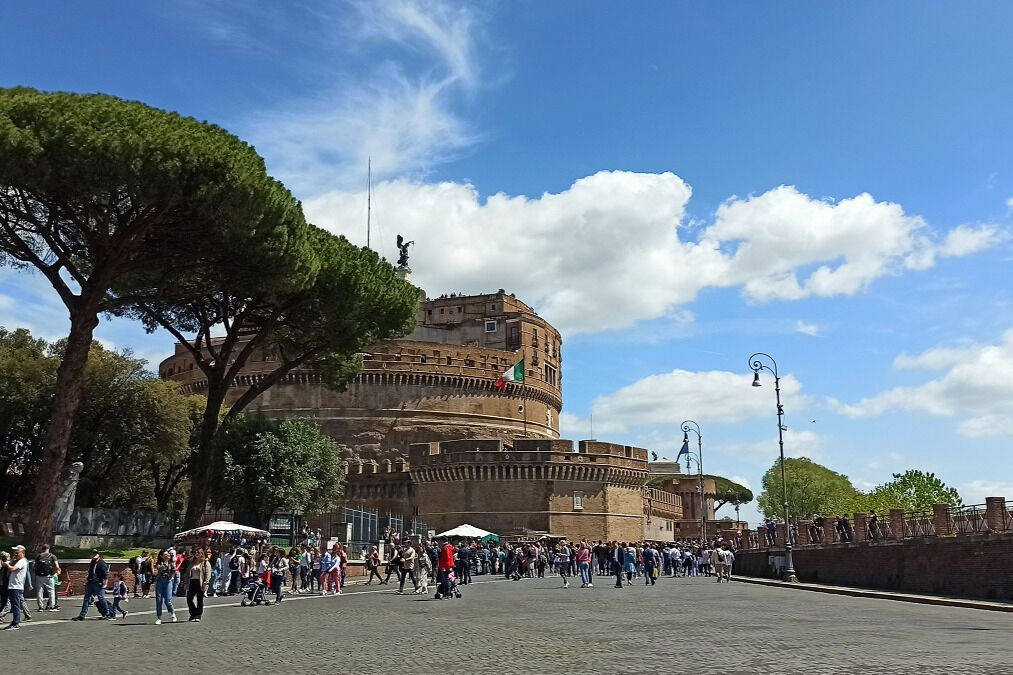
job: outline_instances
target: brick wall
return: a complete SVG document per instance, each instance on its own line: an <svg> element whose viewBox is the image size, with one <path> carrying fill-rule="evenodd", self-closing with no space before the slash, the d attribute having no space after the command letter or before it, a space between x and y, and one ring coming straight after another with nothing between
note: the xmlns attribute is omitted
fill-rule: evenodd
<svg viewBox="0 0 1013 675"><path fill-rule="evenodd" d="M1010 565L1013 560L1013 534L984 535L891 541L868 545L842 544L817 548L804 548L793 551L794 566L799 581L808 582L1005 601L1013 599L1013 576L1010 572ZM747 576L770 577L769 556L783 554L782 550L739 550L734 564L736 573Z"/></svg>

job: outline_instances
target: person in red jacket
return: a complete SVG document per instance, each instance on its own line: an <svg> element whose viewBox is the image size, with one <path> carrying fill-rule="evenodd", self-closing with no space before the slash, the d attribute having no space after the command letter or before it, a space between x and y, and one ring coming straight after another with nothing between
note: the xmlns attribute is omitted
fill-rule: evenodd
<svg viewBox="0 0 1013 675"><path fill-rule="evenodd" d="M445 541L440 549L437 568L437 599L441 594L448 594L450 588L449 579L449 575L455 568L455 548L449 541Z"/></svg>
<svg viewBox="0 0 1013 675"><path fill-rule="evenodd" d="M442 545L440 552L438 566L438 571L443 572L449 571L455 569L455 550L452 544L448 541Z"/></svg>

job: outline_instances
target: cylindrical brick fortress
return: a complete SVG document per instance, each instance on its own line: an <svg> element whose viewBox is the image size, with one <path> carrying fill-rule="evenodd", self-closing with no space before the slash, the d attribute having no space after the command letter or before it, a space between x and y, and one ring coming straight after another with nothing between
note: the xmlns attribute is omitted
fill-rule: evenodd
<svg viewBox="0 0 1013 675"><path fill-rule="evenodd" d="M410 444L475 438L508 440L520 437L557 438L561 402L560 338L558 332L523 303L502 292L478 296L448 296L421 303L418 327L405 339L384 341L363 353L363 368L342 393L328 389L319 374L309 369L296 370L258 397L247 410L273 418L301 417L315 419L328 434L348 447L350 459L391 460L407 456ZM187 393L202 393L207 385L184 345L176 345L176 354L160 363L160 376L179 382ZM269 354L255 353L236 380L225 405L235 402L250 384L278 366ZM525 363L525 381L496 388L495 381L506 370L522 359Z"/></svg>

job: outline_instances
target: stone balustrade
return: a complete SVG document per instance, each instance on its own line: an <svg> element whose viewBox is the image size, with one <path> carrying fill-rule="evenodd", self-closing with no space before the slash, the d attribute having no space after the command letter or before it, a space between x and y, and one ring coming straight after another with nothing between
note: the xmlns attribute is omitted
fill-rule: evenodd
<svg viewBox="0 0 1013 675"><path fill-rule="evenodd" d="M860 545L908 539L980 535L1013 534L1013 502L1009 502L1003 497L987 497L984 505L956 506L937 504L927 511L907 512L902 509L890 509L888 513L878 514L857 512L850 515L847 528L843 530L837 518L825 517L821 525L809 519L799 521L791 534L793 546L797 548L836 545ZM745 530L739 534L740 548L784 548L787 533L783 523L778 523L775 532L768 532L767 526L760 526L755 531Z"/></svg>

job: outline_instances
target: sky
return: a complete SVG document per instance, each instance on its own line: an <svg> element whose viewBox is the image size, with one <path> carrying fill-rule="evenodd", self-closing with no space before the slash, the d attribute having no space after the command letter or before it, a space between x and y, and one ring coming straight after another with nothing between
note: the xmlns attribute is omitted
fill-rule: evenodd
<svg viewBox="0 0 1013 675"><path fill-rule="evenodd" d="M640 445L672 460L682 443L681 421L694 419L702 430L704 471L733 477L760 493L761 478L778 456L774 380L765 370L762 388L750 387L749 356L762 351L776 359L785 410L785 453L822 462L866 490L909 468L933 471L975 505L990 496L1013 496L1013 333L1013 135L1008 132L1013 100L1013 3L700 3L515 2L502 3L303 1L283 3L180 0L157 3L11 0L0 11L0 85L118 95L219 124L255 145L271 172L297 195L311 221L365 245L367 161L374 172L370 246L394 261L396 233L413 240L413 280L431 295L509 290L528 302L564 333L562 435ZM70 323L53 290L37 275L0 269L0 323L56 340ZM172 339L126 321L104 319L96 334L105 345L130 349L155 364L172 352Z"/></svg>

